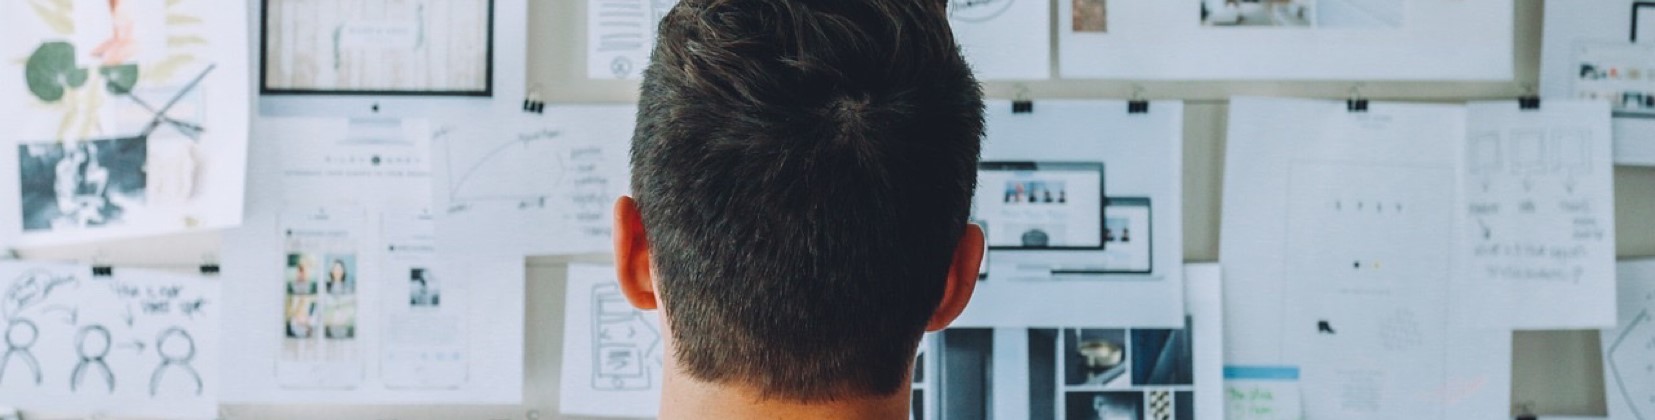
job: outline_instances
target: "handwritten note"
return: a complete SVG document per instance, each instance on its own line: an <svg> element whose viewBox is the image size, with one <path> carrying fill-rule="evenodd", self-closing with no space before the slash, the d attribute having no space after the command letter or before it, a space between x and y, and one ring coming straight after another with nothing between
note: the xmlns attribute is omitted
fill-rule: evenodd
<svg viewBox="0 0 1655 420"><path fill-rule="evenodd" d="M1236 420L1298 420L1303 418L1298 378L1298 369L1293 367L1251 366L1227 366L1224 370L1225 380L1224 384L1226 408L1225 418Z"/></svg>
<svg viewBox="0 0 1655 420"><path fill-rule="evenodd" d="M1548 101L1539 109L1523 110L1514 102L1473 103L1468 110L1468 134L1462 155L1461 272L1458 294L1478 299L1458 318L1476 325L1507 326L1521 329L1602 327L1614 325L1614 225L1609 108L1603 103Z"/></svg>

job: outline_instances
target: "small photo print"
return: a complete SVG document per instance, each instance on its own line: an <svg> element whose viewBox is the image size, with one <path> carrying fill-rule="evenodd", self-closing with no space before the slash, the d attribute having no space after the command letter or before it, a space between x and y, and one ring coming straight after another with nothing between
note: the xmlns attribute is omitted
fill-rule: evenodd
<svg viewBox="0 0 1655 420"><path fill-rule="evenodd" d="M1224 27L1297 27L1306 28L1316 26L1316 0L1201 0L1201 17L1203 26Z"/></svg>
<svg viewBox="0 0 1655 420"><path fill-rule="evenodd" d="M1090 386L1101 387L1118 384L1118 380L1124 377L1128 367L1128 351L1125 330L1115 329L1071 329L1062 330L1065 378L1065 384L1072 386Z"/></svg>
<svg viewBox="0 0 1655 420"><path fill-rule="evenodd" d="M1066 395L1065 418L1070 419L1129 419L1133 420L1147 418L1144 403L1144 394L1140 391L1113 391L1111 392L1071 392Z"/></svg>
<svg viewBox="0 0 1655 420"><path fill-rule="evenodd" d="M1065 182L1061 181L1025 180L1013 180L1006 182L1005 188L1004 203L1011 204L1043 205L1048 204L1067 204L1068 200Z"/></svg>
<svg viewBox="0 0 1655 420"><path fill-rule="evenodd" d="M326 308L324 316L324 328L325 338L337 340L342 339L351 339L355 337L357 306L357 297L353 295L337 295L329 294L324 299Z"/></svg>
<svg viewBox="0 0 1655 420"><path fill-rule="evenodd" d="M1193 376L1192 349L1190 336L1187 330L1153 329L1136 329L1131 331L1132 381L1133 385L1193 385Z"/></svg>
<svg viewBox="0 0 1655 420"><path fill-rule="evenodd" d="M425 268L412 268L409 272L409 301L411 307L436 307L440 305L440 291L436 279L432 276L431 271Z"/></svg>
<svg viewBox="0 0 1655 420"><path fill-rule="evenodd" d="M148 153L146 137L133 137L70 143L58 142L19 145L20 191L23 231L28 232L53 231L119 224L133 211L145 203L146 177L144 170Z"/></svg>
<svg viewBox="0 0 1655 420"><path fill-rule="evenodd" d="M1072 30L1076 32L1107 33L1107 0L1073 0L1072 4L1073 24Z"/></svg>
<svg viewBox="0 0 1655 420"><path fill-rule="evenodd" d="M285 301L285 313L284 320L286 337L292 339L308 339L316 336L317 306L317 295L305 295L287 294Z"/></svg>
<svg viewBox="0 0 1655 420"><path fill-rule="evenodd" d="M355 293L357 279L356 258L355 254L331 254L326 256L325 288L327 293L331 295L349 295Z"/></svg>
<svg viewBox="0 0 1655 420"><path fill-rule="evenodd" d="M291 252L286 255L285 283L287 295L313 295L318 293L318 274L316 270L316 260L314 256L299 252Z"/></svg>

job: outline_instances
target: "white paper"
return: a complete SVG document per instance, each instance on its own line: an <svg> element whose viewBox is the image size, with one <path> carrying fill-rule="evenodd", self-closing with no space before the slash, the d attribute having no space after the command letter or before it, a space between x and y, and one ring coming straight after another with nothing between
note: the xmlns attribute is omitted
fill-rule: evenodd
<svg viewBox="0 0 1655 420"><path fill-rule="evenodd" d="M1015 80L1046 79L1051 76L1051 55L1049 25L1051 3L1047 1L1015 0L950 0L949 5L949 19L956 40L978 80Z"/></svg>
<svg viewBox="0 0 1655 420"><path fill-rule="evenodd" d="M494 2L477 0L462 1L422 0L414 1L363 1L345 2L293 1L269 2L264 9L264 28L263 51L262 88L290 92L373 92L486 94L493 87L490 80L491 55L523 53L501 49L491 50L491 8Z"/></svg>
<svg viewBox="0 0 1655 420"><path fill-rule="evenodd" d="M1456 320L1474 325L1526 329L1572 329L1614 326L1615 266L1614 200L1609 113L1606 103L1552 100L1536 110L1522 110L1512 101L1474 103L1468 106L1468 130L1462 151L1459 229L1459 275L1453 276L1453 295L1471 297L1459 303L1467 319Z"/></svg>
<svg viewBox="0 0 1655 420"><path fill-rule="evenodd" d="M1058 0L1059 74L1064 78L1159 79L1426 80L1506 80L1513 76L1513 8L1511 0L1417 1L1391 0L1296 0L1289 2L1244 2L1230 7L1226 1ZM1210 11L1204 23L1202 11L1204 3ZM1267 20L1271 22L1261 27L1252 25Z"/></svg>
<svg viewBox="0 0 1655 420"><path fill-rule="evenodd" d="M1185 418L1224 419L1222 380L1222 300L1218 266L1210 264L1183 266L1186 273L1189 326L1174 329L1115 326L1103 328L953 328L929 335L914 386L915 419L996 418L1058 419L1128 418L1133 419Z"/></svg>
<svg viewBox="0 0 1655 420"><path fill-rule="evenodd" d="M438 238L444 250L462 255L526 255L610 253L611 249L612 210L616 199L629 191L629 156L636 106L556 106L547 108L544 115L520 113L472 119L458 118L438 123L432 134L435 206L439 213Z"/></svg>
<svg viewBox="0 0 1655 420"><path fill-rule="evenodd" d="M224 275L251 285L234 289L225 297L240 309L226 323L241 334L227 344L232 352L223 369L239 379L227 388L225 400L250 403L477 403L512 404L521 400L524 264L520 256L457 256L442 252L435 237L436 214L430 210L431 191L429 129L424 121L386 119L266 118L259 122L260 141L255 143L247 224L225 234Z"/></svg>
<svg viewBox="0 0 1655 420"><path fill-rule="evenodd" d="M1618 266L1618 326L1601 331L1606 403L1609 417L1616 419L1646 419L1655 418L1655 328L1655 260L1625 261Z"/></svg>
<svg viewBox="0 0 1655 420"><path fill-rule="evenodd" d="M1014 114L1008 101L988 101L986 110L987 132L981 156L983 161L1100 162L1105 167L1105 193L1117 204L1129 198L1147 202L1151 228L1133 239L1150 242L1147 250L1119 241L1106 244L1104 251L1061 251L991 250L986 257L987 279L978 283L973 300L955 324L962 327L1120 326L1180 328L1184 323L1182 265L1182 102L1152 102L1148 114L1130 114L1124 101L1059 101L1036 102L1032 113ZM1053 275L1052 267L1076 258L1093 263L1111 263L1126 254L1150 262L1150 273ZM978 186L979 190L991 193L1009 188L1003 184ZM1126 213L1109 213L1108 218L1129 217ZM998 227L991 223L986 227L992 237Z"/></svg>
<svg viewBox="0 0 1655 420"><path fill-rule="evenodd" d="M90 266L0 261L0 312L4 321L4 351L0 353L0 403L51 415L110 415L177 418L214 418L217 414L220 313L229 307L220 298L217 278L117 268L105 275L96 275Z"/></svg>
<svg viewBox="0 0 1655 420"><path fill-rule="evenodd" d="M17 246L53 245L234 226L241 221L249 106L246 4L188 0L162 4L116 3L44 2L0 2L0 8L0 73L0 112L7 128L0 135L0 196L13 205L0 206L0 245ZM31 88L27 75L40 81Z"/></svg>
<svg viewBox="0 0 1655 420"><path fill-rule="evenodd" d="M561 414L625 417L654 417L659 410L665 338L658 315L634 309L621 293L614 266L608 265L571 264L568 271L564 319L563 354L558 400Z"/></svg>
<svg viewBox="0 0 1655 420"><path fill-rule="evenodd" d="M1272 366L1298 369L1306 418L1461 418L1509 411L1510 329L1476 329L1451 324L1452 310L1470 296L1449 296L1454 263L1455 230L1458 156L1466 135L1467 114L1464 106L1375 103L1365 114L1348 112L1343 102L1249 98L1232 99L1228 144L1221 251L1226 281L1226 364L1241 366Z"/></svg>
<svg viewBox="0 0 1655 420"><path fill-rule="evenodd" d="M1645 32L1652 30L1655 25L1640 25L1634 28L1634 0L1605 0L1601 1L1551 2L1545 5L1541 73L1541 94L1548 98L1570 98L1602 100L1615 108L1614 133L1614 161L1626 165L1655 165L1655 101L1655 51L1655 36L1636 36L1633 29ZM1641 16L1646 20L1655 14L1655 6L1641 6ZM1631 43L1635 35L1638 43Z"/></svg>
<svg viewBox="0 0 1655 420"><path fill-rule="evenodd" d="M675 0L586 0L587 18L587 42L586 47L587 77L591 79L639 79L647 66L656 41L656 32L660 21L678 1Z"/></svg>

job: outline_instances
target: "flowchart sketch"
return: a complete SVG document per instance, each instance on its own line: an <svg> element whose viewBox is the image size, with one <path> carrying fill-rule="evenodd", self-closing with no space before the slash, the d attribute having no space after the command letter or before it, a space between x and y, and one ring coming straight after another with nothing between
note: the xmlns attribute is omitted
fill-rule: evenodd
<svg viewBox="0 0 1655 420"><path fill-rule="evenodd" d="M212 277L71 265L0 262L0 332L4 332L0 348L0 394L22 409L68 415L96 415L114 413L136 416L206 418L217 414L218 327L220 306L218 281Z"/></svg>
<svg viewBox="0 0 1655 420"><path fill-rule="evenodd" d="M1457 322L1478 326L1530 329L1603 328L1614 324L1615 224L1610 111L1605 104L1585 101L1548 100L1541 109L1522 110L1512 101L1473 103L1468 106L1468 132L1463 154L1460 190L1458 272L1452 279L1457 296L1476 296L1461 305ZM1504 149L1504 156L1489 149Z"/></svg>
<svg viewBox="0 0 1655 420"><path fill-rule="evenodd" d="M613 265L571 264L568 272L565 309L564 350L559 401L562 414L631 417L652 417L657 414L663 368L663 339L658 315L632 308L621 293Z"/></svg>
<svg viewBox="0 0 1655 420"><path fill-rule="evenodd" d="M630 106L563 106L546 109L544 116L530 114L501 116L490 119L461 119L436 125L432 135L435 208L439 212L438 238L443 248L454 252L496 255L535 255L596 253L610 250L613 202L628 190L628 153L636 107Z"/></svg>

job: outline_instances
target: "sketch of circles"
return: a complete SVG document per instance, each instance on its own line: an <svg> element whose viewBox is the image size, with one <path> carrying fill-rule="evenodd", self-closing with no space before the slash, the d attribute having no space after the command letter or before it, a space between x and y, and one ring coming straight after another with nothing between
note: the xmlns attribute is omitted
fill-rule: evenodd
<svg viewBox="0 0 1655 420"><path fill-rule="evenodd" d="M949 19L967 22L983 22L992 20L1005 13L1011 6L1015 0L949 0Z"/></svg>
<svg viewBox="0 0 1655 420"><path fill-rule="evenodd" d="M25 319L15 319L9 325L6 332L5 339L8 348L15 349L29 348L33 345L39 334L38 328L32 322Z"/></svg>

